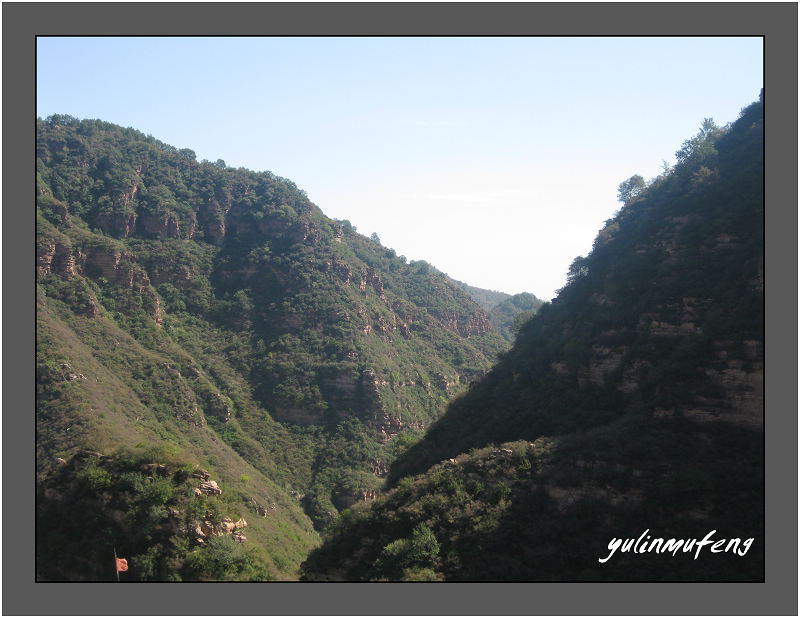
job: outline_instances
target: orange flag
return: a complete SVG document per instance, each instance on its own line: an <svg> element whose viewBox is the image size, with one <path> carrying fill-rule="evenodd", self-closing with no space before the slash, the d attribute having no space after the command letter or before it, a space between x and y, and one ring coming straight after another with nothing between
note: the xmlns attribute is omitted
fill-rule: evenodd
<svg viewBox="0 0 800 618"><path fill-rule="evenodd" d="M128 567L127 560L123 558L116 558L116 569L119 573L120 572L128 571Z"/></svg>

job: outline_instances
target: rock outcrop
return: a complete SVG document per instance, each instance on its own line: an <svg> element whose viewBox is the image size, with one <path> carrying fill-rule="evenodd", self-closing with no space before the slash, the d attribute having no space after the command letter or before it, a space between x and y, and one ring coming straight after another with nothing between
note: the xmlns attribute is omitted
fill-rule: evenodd
<svg viewBox="0 0 800 618"><path fill-rule="evenodd" d="M345 285L349 285L351 280L352 274L351 270L347 264L343 262L335 259L332 263L332 269L333 271Z"/></svg>
<svg viewBox="0 0 800 618"><path fill-rule="evenodd" d="M201 482L199 486L194 490L195 495L199 496L204 494L211 496L221 495L223 491L219 487L216 481L211 480Z"/></svg>
<svg viewBox="0 0 800 618"><path fill-rule="evenodd" d="M460 317L454 313L445 313L441 318L442 324L448 329L459 334L463 337L469 337L482 334L489 332L492 328L486 315L483 312L477 311L471 315L464 317Z"/></svg>
<svg viewBox="0 0 800 618"><path fill-rule="evenodd" d="M56 246L55 242L41 242L37 244L37 274L41 277L48 275L52 272L52 263L56 250Z"/></svg>
<svg viewBox="0 0 800 618"><path fill-rule="evenodd" d="M205 544L210 537L230 535L236 541L244 544L247 540L242 531L247 526L247 522L242 518L235 522L229 517L224 517L218 522L214 520L213 513L207 512L205 518L199 521L194 522L190 527L190 532L198 544Z"/></svg>
<svg viewBox="0 0 800 618"><path fill-rule="evenodd" d="M262 517L266 517L269 515L269 511L277 511L277 506L274 502L270 503L268 507L262 505L257 501L251 497L249 501L258 515Z"/></svg>
<svg viewBox="0 0 800 618"><path fill-rule="evenodd" d="M181 233L178 217L173 213L162 213L158 214L150 213L139 216L137 223L138 228L144 235L154 237L161 239L170 238L181 238Z"/></svg>
<svg viewBox="0 0 800 618"><path fill-rule="evenodd" d="M135 229L137 217L137 213L123 212L113 212L109 213L98 213L95 217L94 224L108 234L117 237L124 238L130 236Z"/></svg>
<svg viewBox="0 0 800 618"><path fill-rule="evenodd" d="M145 302L145 309L156 324L161 325L163 321L163 315L160 298L152 287L149 277L143 269L135 263L135 255L126 253L119 249L101 246L93 246L88 249L85 260L85 267L88 273L101 276L111 282L141 294Z"/></svg>
<svg viewBox="0 0 800 618"><path fill-rule="evenodd" d="M226 221L226 216L229 209L230 211L230 203L225 207L221 206L215 199L201 206L198 212L198 216L199 222L203 228L206 236L216 245L222 245L227 232Z"/></svg>
<svg viewBox="0 0 800 618"><path fill-rule="evenodd" d="M231 400L221 393L216 393L208 398L206 405L206 412L211 414L218 418L221 422L226 423L230 421L233 412Z"/></svg>
<svg viewBox="0 0 800 618"><path fill-rule="evenodd" d="M42 277L52 273L58 275L62 278L68 281L75 277L75 265L71 243L66 238L62 237L54 240L40 240L37 244L37 276Z"/></svg>

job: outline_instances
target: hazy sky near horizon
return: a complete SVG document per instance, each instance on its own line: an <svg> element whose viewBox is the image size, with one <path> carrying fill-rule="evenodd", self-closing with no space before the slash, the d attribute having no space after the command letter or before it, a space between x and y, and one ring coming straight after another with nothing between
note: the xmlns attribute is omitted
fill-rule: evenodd
<svg viewBox="0 0 800 618"><path fill-rule="evenodd" d="M377 232L383 244L412 260L425 260L455 278L475 286L511 293L529 291L548 301L563 284L571 260L590 251L596 233L619 206L616 200L618 184L635 173L652 179L708 116L721 125L736 119L741 109L756 99L763 84L763 39L755 37L650 37L310 38L170 38L38 37L37 42L37 117L65 114L130 126L178 148L192 148L200 159L223 159L228 166L271 171L295 182L330 217L349 220L365 235Z"/></svg>

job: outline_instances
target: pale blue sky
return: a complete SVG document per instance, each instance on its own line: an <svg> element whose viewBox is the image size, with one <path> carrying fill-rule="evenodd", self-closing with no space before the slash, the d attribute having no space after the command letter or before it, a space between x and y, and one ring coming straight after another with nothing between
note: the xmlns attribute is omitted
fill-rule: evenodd
<svg viewBox="0 0 800 618"><path fill-rule="evenodd" d="M37 115L67 114L130 126L176 147L193 149L200 159L224 159L228 165L271 171L294 181L328 216L349 220L364 234L378 233L383 243L411 259L425 259L453 277L476 286L513 293L527 291L549 301L576 255L586 255L599 228L617 210L617 185L632 174L654 177L684 141L696 133L704 117L713 117L720 125L736 119L740 109L756 99L763 84L762 38L44 38L37 42Z"/></svg>

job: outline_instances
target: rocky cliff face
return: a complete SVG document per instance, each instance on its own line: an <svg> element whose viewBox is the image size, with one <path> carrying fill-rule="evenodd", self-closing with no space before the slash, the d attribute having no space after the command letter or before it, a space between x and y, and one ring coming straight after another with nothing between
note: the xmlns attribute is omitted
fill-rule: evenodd
<svg viewBox="0 0 800 618"><path fill-rule="evenodd" d="M175 214L171 213L164 213L162 214L148 214L138 219L137 224L143 235L162 239L167 238L183 238L191 239L194 235L195 226L190 226L186 233L182 235L179 221Z"/></svg>
<svg viewBox="0 0 800 618"><path fill-rule="evenodd" d="M129 236L135 228L137 217L136 213L117 212L113 213L99 213L95 216L94 221L95 225L101 229L107 234L124 238Z"/></svg>
<svg viewBox="0 0 800 618"><path fill-rule="evenodd" d="M704 376L705 390L717 393L712 396L697 394L678 411L674 408L657 408L653 414L660 418L671 417L678 413L698 421L719 421L758 430L763 428L763 346L759 340L715 341L713 366L699 369ZM639 357L630 345L608 346L597 342L591 346L587 360L579 367L575 376L578 389L591 385L614 388L629 396L642 390L657 369L657 361ZM698 313L683 313L681 322L676 324L661 318L661 314L649 313L640 315L636 331L649 337L682 340L701 335L702 329L689 320ZM571 375L564 362L551 362L550 368L556 375ZM600 341L625 336L625 330L601 333Z"/></svg>
<svg viewBox="0 0 800 618"><path fill-rule="evenodd" d="M226 232L225 216L230 209L230 202L224 207L214 200L201 206L198 212L198 218L207 237L216 245L222 245Z"/></svg>
<svg viewBox="0 0 800 618"><path fill-rule="evenodd" d="M153 288L146 272L137 264L135 255L131 253L125 253L121 250L100 246L95 246L90 248L85 256L81 254L81 262L83 270L81 274L96 273L111 282L142 295L145 299L145 307L152 320L158 325L162 325L163 315L161 307L161 300Z"/></svg>
<svg viewBox="0 0 800 618"><path fill-rule="evenodd" d="M51 240L47 239L37 243L37 275L40 277L53 273L58 275L64 279L70 281L75 275L75 262L71 245L67 239L61 238L57 240Z"/></svg>
<svg viewBox="0 0 800 618"><path fill-rule="evenodd" d="M468 319L459 321L459 317L454 314L446 314L442 317L442 321L446 328L458 333L464 337L468 337L489 332L492 328L486 315L482 312L474 312Z"/></svg>

